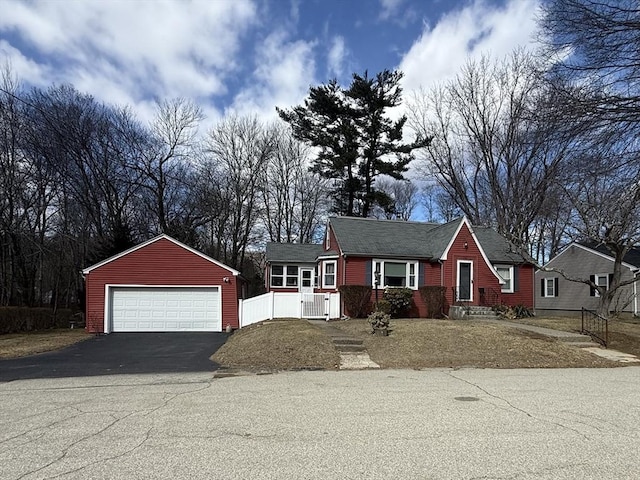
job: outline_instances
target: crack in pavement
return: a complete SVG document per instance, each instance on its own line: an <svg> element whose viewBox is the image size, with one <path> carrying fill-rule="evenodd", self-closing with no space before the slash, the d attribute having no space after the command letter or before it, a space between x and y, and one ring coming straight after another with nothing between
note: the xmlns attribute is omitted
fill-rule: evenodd
<svg viewBox="0 0 640 480"><path fill-rule="evenodd" d="M72 448L85 441L100 435L118 423L134 415L139 414L146 417L159 410L166 407L170 402L183 395L204 391L212 386L212 382L186 382L169 383L165 382L157 385L187 385L196 383L200 385L204 384L203 388L192 389L187 391L175 393L164 392L161 401L161 405L151 409L142 409L133 411L121 417L117 417L113 414L109 414L113 419L113 421L101 429L91 434L83 436L70 444L63 449L61 455L55 458L48 463L38 468L20 475L16 480L20 480L30 475L35 474L60 462L66 458ZM147 431L144 439L135 446L119 454L88 463L80 467L48 478L55 478L78 471L100 462L108 461L122 457L134 451L142 446L150 437L153 427L150 427ZM39 427L35 430L42 428L47 428L58 423L72 419L88 413L76 408L78 414L66 418L53 423L44 427ZM147 384L152 386L157 384Z"/></svg>
<svg viewBox="0 0 640 480"><path fill-rule="evenodd" d="M587 440L591 439L588 435L578 430L567 425L534 415L514 405L507 400L497 395L493 394L480 386L463 378L458 377L451 372L445 372L450 376L455 379L463 382L478 389L490 397L501 401L508 405L510 408L523 414L530 418L566 429L573 432ZM503 407L494 404L495 407L503 409Z"/></svg>

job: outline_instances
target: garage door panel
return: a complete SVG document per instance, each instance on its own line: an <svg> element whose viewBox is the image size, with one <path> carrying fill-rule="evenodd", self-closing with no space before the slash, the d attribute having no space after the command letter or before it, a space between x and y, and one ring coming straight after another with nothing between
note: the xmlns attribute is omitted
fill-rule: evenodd
<svg viewBox="0 0 640 480"><path fill-rule="evenodd" d="M220 314L220 293L218 288L210 287L205 288L155 287L146 288L134 287L112 287L111 304L112 331L116 332L165 331L222 331L222 325Z"/></svg>

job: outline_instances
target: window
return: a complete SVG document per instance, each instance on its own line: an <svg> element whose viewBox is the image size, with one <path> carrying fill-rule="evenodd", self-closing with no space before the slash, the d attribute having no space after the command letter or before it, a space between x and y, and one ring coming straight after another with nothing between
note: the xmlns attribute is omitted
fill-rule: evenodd
<svg viewBox="0 0 640 480"><path fill-rule="evenodd" d="M590 276L590 280L594 283L599 287L603 287L606 291L609 287L609 274L598 274ZM600 297L600 293L595 288L591 287L590 290L590 296Z"/></svg>
<svg viewBox="0 0 640 480"><path fill-rule="evenodd" d="M501 293L514 293L514 267L507 265L497 265L495 268L500 277L506 282L501 285Z"/></svg>
<svg viewBox="0 0 640 480"><path fill-rule="evenodd" d="M323 281L322 279L323 288L336 288L336 271L337 263L334 259L333 261L327 261L323 262Z"/></svg>
<svg viewBox="0 0 640 480"><path fill-rule="evenodd" d="M283 288L284 287L291 287L296 288L298 285L298 266L294 265L271 265L271 287Z"/></svg>
<svg viewBox="0 0 640 480"><path fill-rule="evenodd" d="M378 288L397 287L407 287L413 289L417 289L417 283L418 262L402 262L394 261L374 260L372 272L372 285L376 287L376 278L379 278Z"/></svg>
<svg viewBox="0 0 640 480"><path fill-rule="evenodd" d="M558 278L543 278L541 282L541 297L558 297Z"/></svg>

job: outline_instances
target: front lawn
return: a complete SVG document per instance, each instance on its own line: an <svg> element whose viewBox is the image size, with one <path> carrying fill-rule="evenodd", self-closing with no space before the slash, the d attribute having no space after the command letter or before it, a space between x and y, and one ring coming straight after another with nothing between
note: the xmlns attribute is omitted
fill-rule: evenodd
<svg viewBox="0 0 640 480"><path fill-rule="evenodd" d="M0 358L14 358L27 356L61 349L92 337L86 333L84 329L53 329L24 333L16 333L0 335Z"/></svg>
<svg viewBox="0 0 640 480"><path fill-rule="evenodd" d="M575 347L553 340L506 327L482 322L414 319L392 320L389 337L371 336L368 323L360 318L352 320L331 322L331 325L363 340L371 359L384 368L474 367L483 368L549 368L614 367L623 364L609 361ZM211 359L216 362L229 367L269 370L315 368L334 369L339 363L338 354L327 336L318 328L303 320L291 319L267 321L246 327L233 334L226 343Z"/></svg>
<svg viewBox="0 0 640 480"><path fill-rule="evenodd" d="M335 326L355 336L362 338L372 360L385 368L475 367L480 368L554 368L609 367L621 365L593 355L576 347L567 345L557 341L507 327L483 322L422 319L406 319L392 320L389 337L371 336L369 326L366 320L352 319L346 321L336 322Z"/></svg>

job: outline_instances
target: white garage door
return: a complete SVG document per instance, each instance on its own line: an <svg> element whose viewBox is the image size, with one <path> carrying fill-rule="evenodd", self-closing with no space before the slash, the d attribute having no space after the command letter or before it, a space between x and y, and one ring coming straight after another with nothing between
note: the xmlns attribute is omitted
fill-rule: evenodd
<svg viewBox="0 0 640 480"><path fill-rule="evenodd" d="M145 288L133 287L112 288L111 303L112 332L140 332L193 331L222 331L220 293L218 288L203 288L155 287Z"/></svg>

